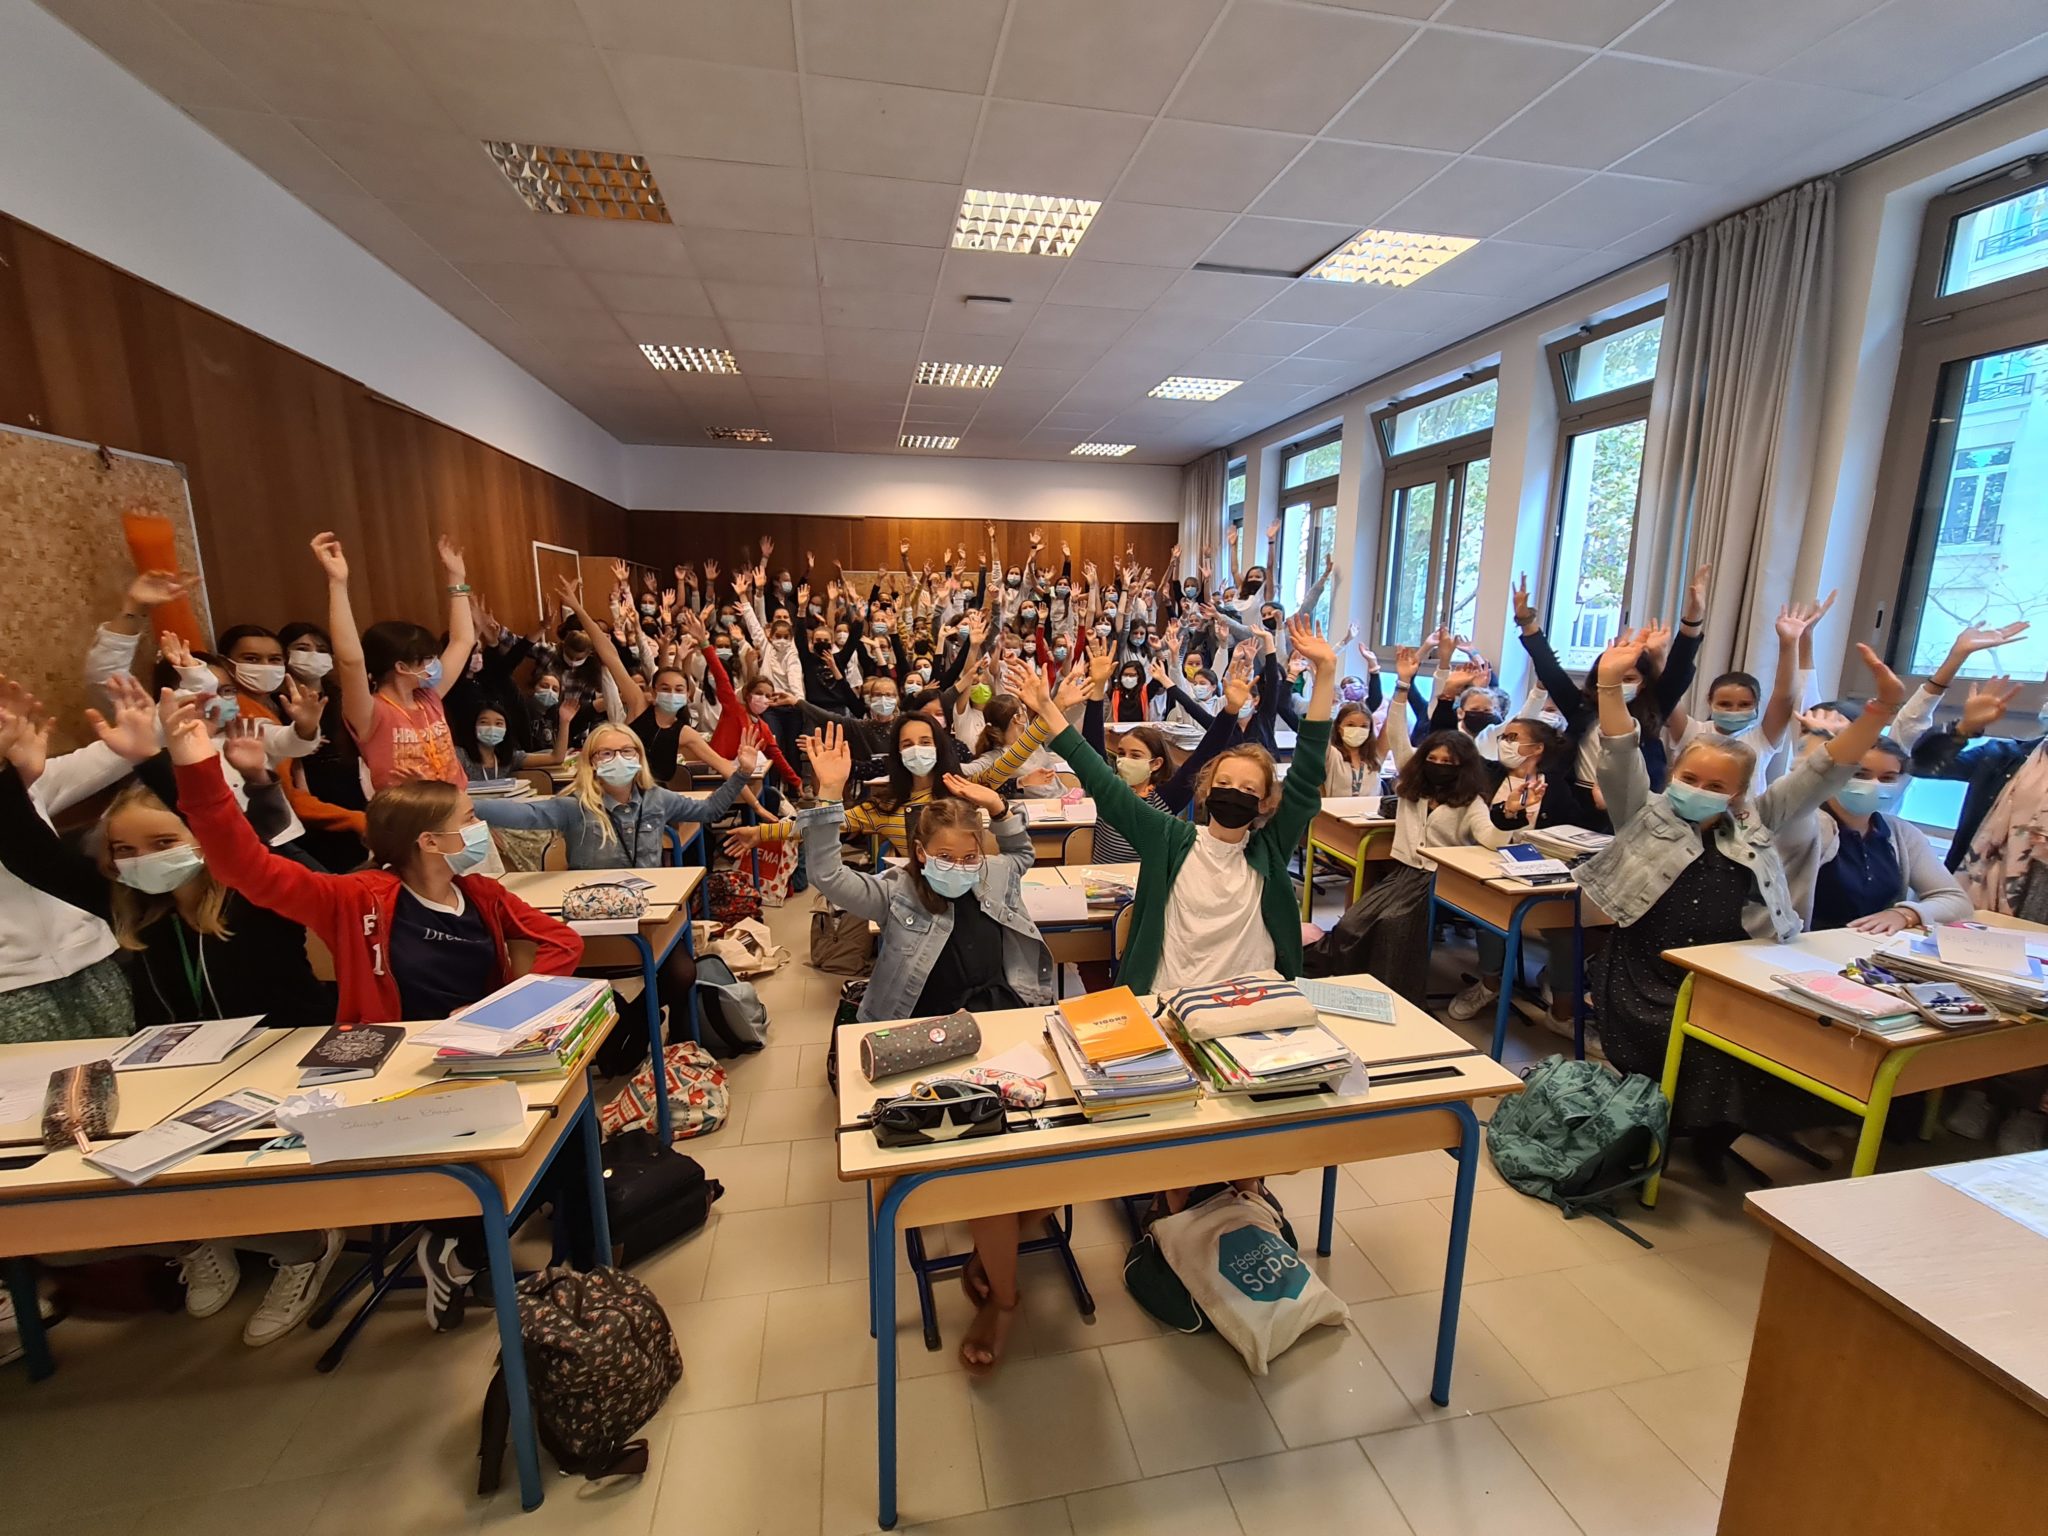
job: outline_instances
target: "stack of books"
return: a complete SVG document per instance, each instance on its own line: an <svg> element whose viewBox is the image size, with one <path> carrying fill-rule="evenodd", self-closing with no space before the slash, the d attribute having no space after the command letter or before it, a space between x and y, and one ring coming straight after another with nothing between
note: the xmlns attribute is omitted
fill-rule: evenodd
<svg viewBox="0 0 2048 1536"><path fill-rule="evenodd" d="M530 975L514 982L414 1037L416 1043L437 1046L434 1062L450 1077L562 1076L576 1069L617 1013L613 992L607 982L577 978Z"/></svg>
<svg viewBox="0 0 2048 1536"><path fill-rule="evenodd" d="M1937 935L1901 935L1871 956L1874 963L1901 981L1939 983L1962 990L2003 1016L2048 1015L2048 978L2038 957L2024 953L2024 971L2005 971L1964 964L1942 959Z"/></svg>
<svg viewBox="0 0 2048 1536"><path fill-rule="evenodd" d="M1571 863L1601 851L1612 841L1612 835L1579 827L1560 824L1555 826L1526 829L1519 833L1520 840L1536 848L1547 857Z"/></svg>
<svg viewBox="0 0 2048 1536"><path fill-rule="evenodd" d="M1132 901L1134 893L1132 886L1119 882L1090 878L1084 884L1087 904L1092 912L1112 911L1128 904Z"/></svg>
<svg viewBox="0 0 2048 1536"><path fill-rule="evenodd" d="M1210 1090L1220 1094L1261 1094L1320 1090L1337 1086L1358 1064L1356 1057L1342 1042L1321 1026L1305 1026L1287 1030L1253 1033L1189 1042L1188 1051Z"/></svg>
<svg viewBox="0 0 2048 1536"><path fill-rule="evenodd" d="M1912 1004L1891 990L1870 986L1834 971L1773 973L1772 980L1794 994L1795 999L1821 1016L1881 1035L1897 1034L1917 1026L1920 1021Z"/></svg>
<svg viewBox="0 0 2048 1536"><path fill-rule="evenodd" d="M1128 987L1120 987L1065 1000L1048 1017L1048 1038L1084 1115L1091 1119L1139 1113L1198 1101L1202 1082Z"/></svg>

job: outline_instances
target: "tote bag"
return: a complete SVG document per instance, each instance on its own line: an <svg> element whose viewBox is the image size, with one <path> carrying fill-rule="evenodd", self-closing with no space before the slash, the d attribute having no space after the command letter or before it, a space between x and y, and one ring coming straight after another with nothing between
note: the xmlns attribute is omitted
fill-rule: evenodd
<svg viewBox="0 0 2048 1536"><path fill-rule="evenodd" d="M1216 1330L1240 1352L1254 1376L1267 1374L1269 1363L1314 1326L1343 1324L1349 1312L1280 1233L1280 1219L1268 1203L1231 1186L1202 1203L1154 1222L1150 1230L1168 1264L1187 1287L1190 1297Z"/></svg>

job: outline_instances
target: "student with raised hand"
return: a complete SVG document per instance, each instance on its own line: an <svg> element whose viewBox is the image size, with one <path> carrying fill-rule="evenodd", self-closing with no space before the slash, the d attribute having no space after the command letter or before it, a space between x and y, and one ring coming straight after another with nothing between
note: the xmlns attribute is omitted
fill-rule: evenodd
<svg viewBox="0 0 2048 1536"><path fill-rule="evenodd" d="M528 972L571 975L582 957L582 940L568 925L533 908L479 872L490 852L489 828L477 818L466 789L437 778L405 779L379 791L370 801L366 829L375 867L344 875L318 874L265 848L236 808L202 723L183 720L168 733L182 816L196 838L210 874L221 884L318 936L333 957L338 987L336 1021L381 1023L444 1018ZM430 1325L438 1330L460 1321L463 1292L479 1268L473 1223L451 1223L423 1231L418 1245Z"/></svg>
<svg viewBox="0 0 2048 1536"><path fill-rule="evenodd" d="M1946 862L1979 908L2013 914L2048 911L2048 876L2037 878L2032 871L2044 859L2033 851L2042 841L2036 829L2048 829L2048 736L1989 737L1985 734L2002 719L2021 686L2001 675L1972 684L1958 721L1952 726L1925 731L1914 740L1900 733L1911 749L1911 769L1915 777L1966 781L1968 785ZM1925 704L1917 696L1913 706L1924 722L1938 698ZM1935 676L1953 675L1954 651ZM2002 631L1979 631L2003 637L1976 647L1986 649L2004 641Z"/></svg>
<svg viewBox="0 0 2048 1536"><path fill-rule="evenodd" d="M1029 832L994 791L953 774L943 779L944 796L925 806L905 850L909 863L874 876L846 869L842 861L843 795L853 760L840 729L829 724L803 743L818 784L819 805L800 814L807 861L816 889L837 907L880 925L874 970L857 1014L861 1021L886 1021L1049 1004L1054 998L1054 962L1022 899L1022 879L1033 863ZM962 1282L979 1310L960 1347L961 1363L974 1374L986 1374L1001 1358L1018 1303L1017 1270L1020 1231L1040 1213L1002 1215L971 1221L975 1251ZM985 853L981 819L986 812L998 852Z"/></svg>
<svg viewBox="0 0 2048 1536"><path fill-rule="evenodd" d="M574 708L573 704L562 706L555 747L545 752L525 752L512 743L509 717L504 709L493 703L485 703L469 719L457 718L450 724L460 760L469 784L487 784L502 781L523 770L555 766L563 761L562 741L566 738L568 719Z"/></svg>
<svg viewBox="0 0 2048 1536"><path fill-rule="evenodd" d="M1623 680L1640 666L1641 635L1624 632L1600 657L1594 672L1604 746L1599 773L1616 838L1609 846L1577 867L1580 888L1616 924L1609 941L1587 966L1607 1058L1619 1069L1661 1078L1682 971L1662 957L1667 949L1755 938L1789 940L1802 928L1775 836L1848 785L1905 698L1905 687L1867 646L1857 646L1878 690L1856 720L1754 797L1751 748L1732 739L1703 737L1688 744L1673 761L1666 791L1656 794L1637 746L1639 725L1623 695ZM1707 1175L1718 1180L1726 1151L1743 1131L1787 1133L1817 1122L1818 1102L1805 1092L1718 1052L1686 1045L1672 1129L1691 1137Z"/></svg>
<svg viewBox="0 0 2048 1536"><path fill-rule="evenodd" d="M1013 668L1009 685L1032 705L1053 737L1051 749L1068 762L1096 802L1098 823L1115 829L1136 849L1141 868L1121 979L1138 992L1205 984L1256 970L1275 969L1288 976L1300 974L1302 951L1298 902L1287 866L1320 804L1329 723L1336 682L1336 654L1312 623L1298 617L1289 628L1293 644L1316 668L1316 683L1293 760L1282 782L1270 754L1250 743L1226 748L1204 769L1194 800L1208 822L1199 827L1142 802L1121 777L1088 748L1035 673Z"/></svg>
<svg viewBox="0 0 2048 1536"><path fill-rule="evenodd" d="M1472 738L1460 730L1434 730L1418 744L1410 744L1405 695L1411 688L1422 657L1417 647L1400 647L1396 659L1397 685L1383 731L1389 752L1399 771L1394 790L1397 800L1391 872L1379 878L1310 952L1306 964L1318 976L1367 971L1418 1006L1425 1006L1430 945L1428 927L1434 866L1422 855L1425 848L1451 846L1505 847L1511 835L1495 826L1487 806L1489 787L1484 763Z"/></svg>
<svg viewBox="0 0 2048 1536"><path fill-rule="evenodd" d="M443 699L461 675L475 640L463 556L443 534L436 545L449 597L449 637L444 647L423 626L399 621L381 621L359 633L348 594L349 566L340 540L329 531L314 537L311 548L328 581L330 634L345 721L361 753L373 792L407 779L437 780L458 787L466 781L447 722Z"/></svg>
<svg viewBox="0 0 2048 1536"><path fill-rule="evenodd" d="M1707 722L1689 715L1682 702L1671 710L1665 726L1667 751L1677 752L1696 738L1735 740L1749 746L1758 761L1750 793L1759 794L1773 775L1771 764L1784 747L1799 699L1801 676L1800 653L1810 652L1812 631L1831 608L1837 595L1831 592L1819 604L1786 603L1774 624L1779 646L1772 691L1765 703L1757 678L1746 671L1733 670L1716 677L1709 686Z"/></svg>
<svg viewBox="0 0 2048 1536"><path fill-rule="evenodd" d="M1067 716L1078 702L1083 705L1082 738L1104 758L1143 803L1177 817L1188 808L1205 765L1234 742L1237 734L1236 709L1249 698L1249 669L1233 669L1225 686L1224 706L1177 770L1171 766L1165 735L1155 726L1138 726L1120 732L1114 745L1105 742L1099 690L1109 675L1110 661L1106 645L1098 642L1099 652L1085 672L1070 673L1056 692L1055 705ZM1097 822L1092 857L1097 865L1136 861L1138 852L1117 828Z"/></svg>

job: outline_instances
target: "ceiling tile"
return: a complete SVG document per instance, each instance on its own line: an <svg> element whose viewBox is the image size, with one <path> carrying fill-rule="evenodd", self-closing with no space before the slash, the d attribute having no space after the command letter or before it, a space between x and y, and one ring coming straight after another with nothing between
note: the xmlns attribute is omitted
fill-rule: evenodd
<svg viewBox="0 0 2048 1536"><path fill-rule="evenodd" d="M1116 342L1116 336L1084 334L1055 337L1036 335L1028 327L1011 352L1011 364L1051 370L1063 370L1087 366L1105 355ZM1098 314L1118 314L1114 311L1093 311Z"/></svg>
<svg viewBox="0 0 2048 1536"><path fill-rule="evenodd" d="M1042 302L1065 271L1070 259L999 252L948 250L945 256L936 290L941 299L960 299L972 294L1007 297L1021 304Z"/></svg>
<svg viewBox="0 0 2048 1536"><path fill-rule="evenodd" d="M1239 218L1203 255L1204 264L1237 266L1296 276L1358 232L1357 223L1324 224L1305 221L1247 216Z"/></svg>
<svg viewBox="0 0 2048 1536"><path fill-rule="evenodd" d="M130 0L43 0L43 7L102 50L154 90L179 106L245 111L265 110L266 103L185 31L152 6L138 6Z"/></svg>
<svg viewBox="0 0 2048 1536"><path fill-rule="evenodd" d="M293 191L315 194L342 195L366 190L308 138L297 125L270 112L198 107L186 109L190 116L282 186Z"/></svg>
<svg viewBox="0 0 2048 1536"><path fill-rule="evenodd" d="M963 173L981 99L967 94L820 76L807 81L804 88L805 115L810 144L810 164L817 169L933 181L958 180Z"/></svg>
<svg viewBox="0 0 2048 1536"><path fill-rule="evenodd" d="M1159 301L1158 310L1198 310L1217 319L1235 320L1247 317L1267 303L1287 286L1287 280L1260 276L1190 271L1182 275Z"/></svg>
<svg viewBox="0 0 2048 1536"><path fill-rule="evenodd" d="M1420 279L1406 291L1440 291L1495 296L1511 296L1526 292L1553 271L1585 254L1580 250L1494 239L1481 242ZM1383 318L1391 309L1391 300L1387 309L1371 313L1359 324L1387 324L1398 330L1404 328Z"/></svg>
<svg viewBox="0 0 2048 1536"><path fill-rule="evenodd" d="M1220 350L1223 344L1219 342L1217 347L1199 352L1189 357L1185 365L1185 372L1193 377L1232 378L1244 381L1265 377L1280 359L1269 355ZM1324 334L1320 328L1315 328L1315 335Z"/></svg>
<svg viewBox="0 0 2048 1536"><path fill-rule="evenodd" d="M490 299L509 308L521 304L554 306L559 309L598 309L603 306L581 275L567 268L499 262L471 262L459 264L459 270Z"/></svg>
<svg viewBox="0 0 2048 1536"><path fill-rule="evenodd" d="M1173 96L1169 116L1302 133L1319 132L1415 32L1409 25L1363 15L1277 3L1273 0L1236 0Z"/></svg>
<svg viewBox="0 0 2048 1536"><path fill-rule="evenodd" d="M704 347L729 346L729 340L722 322L705 313L682 315L658 312L613 311L617 324L636 342L649 341ZM641 370L652 373L651 366L636 348L630 356Z"/></svg>
<svg viewBox="0 0 2048 1536"><path fill-rule="evenodd" d="M977 93L985 90L1002 25L1005 0L798 0L797 10L804 43L804 66L808 73Z"/></svg>
<svg viewBox="0 0 2048 1536"><path fill-rule="evenodd" d="M996 76L994 94L1003 97L1156 114L1223 7L1224 0L1015 0Z"/></svg>
<svg viewBox="0 0 2048 1536"><path fill-rule="evenodd" d="M1191 266L1233 220L1228 214L1213 211L1115 201L1106 204L1091 225L1079 249L1091 260L1182 267Z"/></svg>
<svg viewBox="0 0 2048 1536"><path fill-rule="evenodd" d="M1408 345L1418 338L1419 333L1379 332L1347 328L1331 331L1305 348L1299 356L1310 359L1339 360L1365 364L1390 363Z"/></svg>
<svg viewBox="0 0 2048 1536"><path fill-rule="evenodd" d="M1050 293L1061 305L1140 310L1152 303L1177 279L1182 269L1080 260L1076 258L1063 263L1064 269Z"/></svg>
<svg viewBox="0 0 2048 1536"><path fill-rule="evenodd" d="M809 179L800 168L650 155L649 163L674 222L684 226L802 235L811 233Z"/></svg>
<svg viewBox="0 0 2048 1536"><path fill-rule="evenodd" d="M1523 161L1599 170L1743 85L1737 76L1602 55L1484 141L1481 149Z"/></svg>
<svg viewBox="0 0 2048 1536"><path fill-rule="evenodd" d="M732 321L724 327L732 347L740 354L738 360L743 372L747 366L747 356L753 352L823 354L823 325L745 321Z"/></svg>
<svg viewBox="0 0 2048 1536"><path fill-rule="evenodd" d="M1780 80L1759 80L1752 83L1619 162L1616 168L1632 174L1708 184L1737 183L1760 171L1770 173L1773 184L1788 184L1799 178L1801 151L1828 138L1841 129L1882 113L1889 117L1897 108L1884 98Z"/></svg>
<svg viewBox="0 0 2048 1536"><path fill-rule="evenodd" d="M1106 197L1143 137L1150 120L1141 116L1038 103L991 100L987 104L966 176L967 185L979 188L1097 199Z"/></svg>
<svg viewBox="0 0 2048 1536"><path fill-rule="evenodd" d="M798 81L794 74L612 50L604 56L616 89L637 136L627 147L649 154L671 154L709 159L796 166L805 163Z"/></svg>
<svg viewBox="0 0 2048 1536"><path fill-rule="evenodd" d="M1006 364L1013 352L1017 338L1016 334L977 333L944 329L936 323L923 334L921 356L931 360L976 363Z"/></svg>
<svg viewBox="0 0 2048 1536"><path fill-rule="evenodd" d="M588 47L542 46L514 37L426 29L386 27L387 34L462 129L480 137L604 150L629 150L639 148L597 50ZM328 116L309 108L293 108L305 115Z"/></svg>
<svg viewBox="0 0 2048 1536"><path fill-rule="evenodd" d="M829 326L922 331L931 306L930 294L896 293L874 290L843 290L828 288L823 291L823 315Z"/></svg>
<svg viewBox="0 0 2048 1536"><path fill-rule="evenodd" d="M1036 302L1019 302L1003 305L969 304L958 297L942 291L934 300L929 323L931 334L946 332L965 335L997 335L1014 337L1022 333L1037 308Z"/></svg>
<svg viewBox="0 0 2048 1536"><path fill-rule="evenodd" d="M949 242L959 206L960 190L956 184L923 182L819 171L812 175L814 218L818 235L846 240L943 247Z"/></svg>
<svg viewBox="0 0 2048 1536"><path fill-rule="evenodd" d="M363 11L378 20L435 28L485 31L545 44L587 45L590 39L572 0L497 0L482 6L474 0L335 0L331 3L322 2L320 9Z"/></svg>
<svg viewBox="0 0 2048 1536"><path fill-rule="evenodd" d="M1566 47L1504 37L1428 30L1331 125L1329 135L1342 139L1452 151L1465 151L1580 65L1589 55Z"/></svg>
<svg viewBox="0 0 2048 1536"><path fill-rule="evenodd" d="M835 239L821 239L816 242L817 261L826 288L863 289L928 297L937 281L943 257L936 248Z"/></svg>
<svg viewBox="0 0 2048 1536"><path fill-rule="evenodd" d="M715 281L706 281L704 288L715 312L723 320L760 321L808 324L822 323L817 287L813 283L793 286Z"/></svg>
<svg viewBox="0 0 2048 1536"><path fill-rule="evenodd" d="M587 284L605 306L615 311L682 316L708 316L713 313L711 302L702 284L695 279L672 275L666 276L594 272L585 274Z"/></svg>
<svg viewBox="0 0 2048 1536"><path fill-rule="evenodd" d="M1617 51L1754 74L1765 73L1844 26L1883 5L1886 0L1802 0L1790 5L1781 0L1678 0L1645 18L1615 42Z"/></svg>
<svg viewBox="0 0 2048 1536"><path fill-rule="evenodd" d="M1494 298L1466 293L1423 291L1411 287L1397 292L1385 303L1349 328L1379 331L1398 330L1426 333L1449 327L1463 327L1466 332L1476 328L1469 323L1474 317L1500 302Z"/></svg>
<svg viewBox="0 0 2048 1536"><path fill-rule="evenodd" d="M1315 143L1251 206L1254 214L1329 221L1346 220L1356 229L1370 226L1393 205L1451 162L1448 156L1431 152L1323 141Z"/></svg>
<svg viewBox="0 0 2048 1536"><path fill-rule="evenodd" d="M401 54L367 18L330 13L192 0L165 0L162 11L274 110L322 118L445 124L445 115Z"/></svg>
<svg viewBox="0 0 2048 1536"><path fill-rule="evenodd" d="M1582 171L1465 156L1393 208L1386 216L1387 227L1414 232L1484 237L1498 233L1507 223L1535 209L1586 179Z"/></svg>
<svg viewBox="0 0 2048 1536"><path fill-rule="evenodd" d="M1348 380L1354 370L1344 361L1295 356L1273 363L1261 378L1265 380L1291 384L1305 388L1333 387Z"/></svg>
<svg viewBox="0 0 2048 1536"><path fill-rule="evenodd" d="M500 305L510 317L537 337L556 337L597 345L611 340L630 357L630 350L626 350L628 337L620 322L607 311L569 307L549 300L519 302L505 302ZM529 269L540 273L548 269Z"/></svg>
<svg viewBox="0 0 2048 1536"><path fill-rule="evenodd" d="M296 127L366 190L379 197L415 201L431 200L508 211L527 211L478 137L452 128L432 133L415 124L344 122L300 118Z"/></svg>
<svg viewBox="0 0 2048 1536"><path fill-rule="evenodd" d="M535 214L515 201L511 208L489 209L453 204L388 201L386 205L450 262L495 261L567 266L545 230L547 216Z"/></svg>
<svg viewBox="0 0 2048 1536"><path fill-rule="evenodd" d="M908 388L915 371L913 365L918 357L922 336L921 329L852 329L828 326L825 330L825 344L828 363L841 357L865 358L894 365L892 376Z"/></svg>
<svg viewBox="0 0 2048 1536"><path fill-rule="evenodd" d="M798 353L788 354L751 350L745 365L756 395L761 399L822 397L826 372L823 355Z"/></svg>
<svg viewBox="0 0 2048 1536"><path fill-rule="evenodd" d="M1303 280L1290 285L1256 313L1258 319L1330 326L1345 324L1382 302L1393 290L1379 285Z"/></svg>
<svg viewBox="0 0 2048 1536"><path fill-rule="evenodd" d="M1783 78L1894 97L1909 97L1997 54L2037 38L2048 28L2039 5L2028 0L1898 0L1816 44L1772 73Z"/></svg>
<svg viewBox="0 0 2048 1536"><path fill-rule="evenodd" d="M1508 239L1580 247L1604 247L1652 223L1703 205L1701 190L1681 183L1611 174L1594 176L1501 231Z"/></svg>
<svg viewBox="0 0 2048 1536"><path fill-rule="evenodd" d="M1437 19L1441 23L1603 48L1664 0L1453 0Z"/></svg>
<svg viewBox="0 0 2048 1536"><path fill-rule="evenodd" d="M719 63L787 70L795 69L795 54L788 7L779 4L735 3L731 0L576 0L593 42L601 48L644 54L661 54ZM397 4L411 4L414 0L389 0Z"/></svg>
<svg viewBox="0 0 2048 1536"><path fill-rule="evenodd" d="M1159 118L1117 187L1118 198L1149 203L1242 212L1310 141L1303 137L1208 123Z"/></svg>
<svg viewBox="0 0 2048 1536"><path fill-rule="evenodd" d="M1324 333L1324 327L1255 320L1241 322L1219 338L1217 345L1220 350L1242 353L1271 359L1290 356Z"/></svg>
<svg viewBox="0 0 2048 1536"><path fill-rule="evenodd" d="M1099 356L1144 313L1136 308L1123 309L1048 303L1039 307L1025 331L1025 338L1033 341L1062 344L1098 344L1090 356Z"/></svg>
<svg viewBox="0 0 2048 1536"><path fill-rule="evenodd" d="M698 273L708 281L797 286L815 285L817 278L812 242L799 236L702 229L691 231L686 240Z"/></svg>
<svg viewBox="0 0 2048 1536"><path fill-rule="evenodd" d="M544 231L569 264L580 270L658 275L693 275L695 270L681 232L672 226L572 217L545 219Z"/></svg>

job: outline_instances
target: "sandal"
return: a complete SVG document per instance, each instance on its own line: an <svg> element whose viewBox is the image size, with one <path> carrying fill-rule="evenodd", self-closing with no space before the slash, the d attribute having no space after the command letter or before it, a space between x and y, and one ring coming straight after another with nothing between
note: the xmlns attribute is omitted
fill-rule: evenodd
<svg viewBox="0 0 2048 1536"><path fill-rule="evenodd" d="M959 1349L961 1364L972 1376L987 1377L1002 1359L1009 1331L1021 1302L999 1303L992 1298L981 1305ZM975 1351L986 1352L988 1359L977 1358Z"/></svg>

